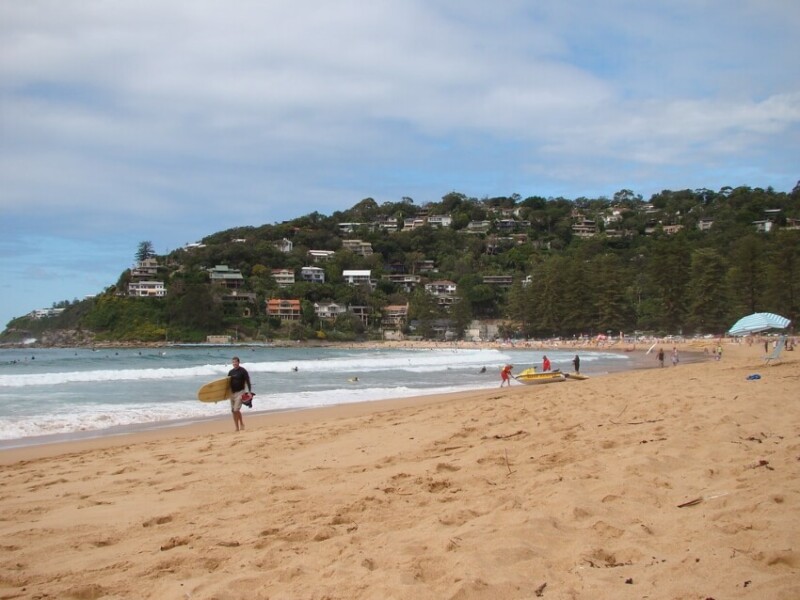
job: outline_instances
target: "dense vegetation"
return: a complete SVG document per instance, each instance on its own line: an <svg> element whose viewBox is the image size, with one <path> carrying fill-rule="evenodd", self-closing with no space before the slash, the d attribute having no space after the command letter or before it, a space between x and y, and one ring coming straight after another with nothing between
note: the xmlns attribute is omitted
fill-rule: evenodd
<svg viewBox="0 0 800 600"><path fill-rule="evenodd" d="M613 198L575 199L509 196L477 200L454 192L421 208L410 199L379 205L370 198L331 216L314 213L280 224L239 227L209 235L200 246L157 257L160 267L156 277L167 284L166 298L132 298L124 295L132 272L124 271L118 282L94 299L59 303L67 308L61 315L36 321L26 317L13 320L4 334L6 340L55 328L91 330L100 340L203 341L208 334L229 334L238 339L299 338L349 339L379 335L381 309L390 304L409 304L409 321L404 332L431 337L439 324L460 337L473 319L502 320L501 333L508 336L569 336L637 330L663 334L722 333L741 315L757 311L778 312L796 323L800 312L800 231L792 226L800 216L800 184L790 193L748 187L658 192L647 202L629 190L619 191ZM457 300L445 309L420 287L408 293L382 276L392 273L414 274L423 260L433 260L437 272L424 274L422 281L451 280L458 285ZM223 301L224 289L209 283L207 268L224 264L244 274L244 290L255 294L256 302L249 307ZM289 268L299 274L301 267L311 265L308 250L336 250L330 261L319 265L325 272L325 284L298 282L282 289L272 277L272 269ZM371 307L373 319L365 325L351 315L341 315L335 323L319 321L312 306L320 300ZM369 225L391 216L400 222L422 214L451 216L452 225L442 228L429 225L393 232ZM266 316L264 306L267 298L301 298L303 319L290 325ZM343 269L371 269L375 287L347 285L342 278ZM370 242L374 253L365 257L342 248L343 237ZM579 238L573 225L591 219L598 229L595 235ZM487 275L513 276L510 288L484 282ZM143 242L134 255L137 260L153 257L152 244ZM487 220L487 232L471 233L468 224ZM290 253L281 252L274 243L287 238L294 244ZM339 223L361 223L352 233L341 234ZM758 231L755 222L771 220L771 231ZM706 231L698 228L702 218L714 221Z"/></svg>

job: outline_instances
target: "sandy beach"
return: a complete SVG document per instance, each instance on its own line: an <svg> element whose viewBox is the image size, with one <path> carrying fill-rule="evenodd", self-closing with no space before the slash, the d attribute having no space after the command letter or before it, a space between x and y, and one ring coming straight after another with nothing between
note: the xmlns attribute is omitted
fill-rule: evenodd
<svg viewBox="0 0 800 600"><path fill-rule="evenodd" d="M230 419L139 434L0 451L0 598L377 599L649 598L654 599L797 599L800 590L800 352L786 352L775 366L763 365L763 347L725 344L722 360L638 370L549 385L525 386L247 417L247 432L233 433Z"/></svg>

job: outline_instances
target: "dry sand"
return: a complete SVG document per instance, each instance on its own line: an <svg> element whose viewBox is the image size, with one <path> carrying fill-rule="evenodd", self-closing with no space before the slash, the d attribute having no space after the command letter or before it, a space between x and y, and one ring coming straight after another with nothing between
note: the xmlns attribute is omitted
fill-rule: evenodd
<svg viewBox="0 0 800 600"><path fill-rule="evenodd" d="M800 352L785 352L781 363L765 368L759 348L726 345L723 360L612 374L579 382L526 386L247 419L248 431L236 435L229 420L188 428L0 453L0 598L317 599L327 598L500 599L531 598L800 599Z"/></svg>

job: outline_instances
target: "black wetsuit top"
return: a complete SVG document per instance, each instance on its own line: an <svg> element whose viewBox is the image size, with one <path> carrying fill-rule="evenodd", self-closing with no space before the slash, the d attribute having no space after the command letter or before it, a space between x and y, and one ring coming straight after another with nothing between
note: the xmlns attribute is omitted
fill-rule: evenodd
<svg viewBox="0 0 800 600"><path fill-rule="evenodd" d="M228 375L231 379L230 383L232 392L238 392L244 390L246 385L248 390L252 390L250 379L247 370L240 366L229 371Z"/></svg>

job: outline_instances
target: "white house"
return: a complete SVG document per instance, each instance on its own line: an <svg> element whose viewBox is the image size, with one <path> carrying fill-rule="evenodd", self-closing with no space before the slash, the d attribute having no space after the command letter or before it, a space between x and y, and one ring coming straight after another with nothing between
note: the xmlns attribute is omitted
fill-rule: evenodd
<svg viewBox="0 0 800 600"><path fill-rule="evenodd" d="M138 281L129 283L128 288L128 295L138 297L162 297L166 296L166 289L163 281Z"/></svg>
<svg viewBox="0 0 800 600"><path fill-rule="evenodd" d="M308 253L315 263L325 262L331 259L335 253L335 251L329 250L309 250Z"/></svg>
<svg viewBox="0 0 800 600"><path fill-rule="evenodd" d="M350 285L371 284L371 270L343 270L342 275L343 279Z"/></svg>
<svg viewBox="0 0 800 600"><path fill-rule="evenodd" d="M314 305L314 310L317 317L323 319L330 319L335 318L339 315L344 314L347 310L347 308L334 302L316 302Z"/></svg>
<svg viewBox="0 0 800 600"><path fill-rule="evenodd" d="M282 240L274 242L273 245L280 251L284 253L288 253L292 252L293 248L293 241L283 238Z"/></svg>
<svg viewBox="0 0 800 600"><path fill-rule="evenodd" d="M429 223L431 226L442 227L450 227L452 223L452 217L448 215L432 215L427 218L428 225Z"/></svg>
<svg viewBox="0 0 800 600"><path fill-rule="evenodd" d="M436 296L452 296L456 294L457 290L457 283L447 280L437 280L425 284L425 290L430 294Z"/></svg>
<svg viewBox="0 0 800 600"><path fill-rule="evenodd" d="M272 276L275 281L279 287L287 287L295 283L295 274L293 270L284 268L280 268L276 269L272 269Z"/></svg>

